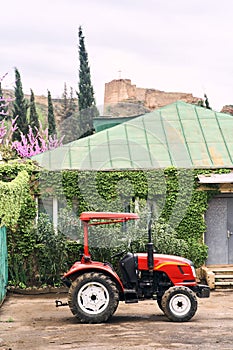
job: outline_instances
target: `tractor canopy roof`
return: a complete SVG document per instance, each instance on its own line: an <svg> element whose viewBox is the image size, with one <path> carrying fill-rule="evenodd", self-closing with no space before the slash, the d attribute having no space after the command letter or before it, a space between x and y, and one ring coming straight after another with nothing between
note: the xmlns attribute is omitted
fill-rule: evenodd
<svg viewBox="0 0 233 350"><path fill-rule="evenodd" d="M80 220L84 221L99 220L103 220L100 222L93 222L93 225L98 224L105 224L119 222L123 222L128 220L132 220L139 219L139 218L138 214L134 213L130 213L108 212L82 212L80 216Z"/></svg>

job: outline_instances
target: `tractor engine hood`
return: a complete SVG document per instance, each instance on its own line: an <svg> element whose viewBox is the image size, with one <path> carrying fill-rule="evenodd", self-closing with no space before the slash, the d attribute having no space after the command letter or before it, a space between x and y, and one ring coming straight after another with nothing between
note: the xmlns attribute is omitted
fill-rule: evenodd
<svg viewBox="0 0 233 350"><path fill-rule="evenodd" d="M171 255L158 254L154 253L153 255L154 261L154 265L153 270L163 272L168 276L174 285L181 285L179 284L188 285L196 285L196 274L195 269L193 263L189 260L185 258L177 256ZM137 258L137 264L138 270L148 270L148 258L146 253L140 253L136 254Z"/></svg>
<svg viewBox="0 0 233 350"><path fill-rule="evenodd" d="M154 258L154 266L156 269L162 264L181 265L186 266L184 265L194 266L193 262L185 258L178 256L173 255L159 254L155 253L153 254ZM138 263L139 261L142 268L143 266L144 262L147 269L147 253L139 253L135 255L138 257Z"/></svg>

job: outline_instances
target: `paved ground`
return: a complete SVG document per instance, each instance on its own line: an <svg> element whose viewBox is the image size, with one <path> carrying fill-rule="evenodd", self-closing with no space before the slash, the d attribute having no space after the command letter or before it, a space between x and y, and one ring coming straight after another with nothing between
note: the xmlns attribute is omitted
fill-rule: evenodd
<svg viewBox="0 0 233 350"><path fill-rule="evenodd" d="M59 297L66 302L66 294L59 295L51 294L32 296L27 296L12 294L8 296L0 310L0 350L42 350L73 349L86 350L127 350L131 349L138 350L173 350L180 349L189 350L210 349L233 350L233 290L229 292L212 292L210 299L199 299L199 308L193 319L186 323L173 323L167 320L154 301L144 301L137 304L128 305L121 303L113 318L107 324L89 325L79 324L72 315L68 307L56 308L54 300Z"/></svg>

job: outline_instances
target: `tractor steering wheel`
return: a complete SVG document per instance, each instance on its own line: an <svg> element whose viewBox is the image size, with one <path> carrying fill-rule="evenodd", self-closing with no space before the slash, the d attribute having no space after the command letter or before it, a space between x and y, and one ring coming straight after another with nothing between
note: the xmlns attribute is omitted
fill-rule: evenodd
<svg viewBox="0 0 233 350"><path fill-rule="evenodd" d="M126 250L119 252L111 256L111 259L122 256L122 255L126 253Z"/></svg>

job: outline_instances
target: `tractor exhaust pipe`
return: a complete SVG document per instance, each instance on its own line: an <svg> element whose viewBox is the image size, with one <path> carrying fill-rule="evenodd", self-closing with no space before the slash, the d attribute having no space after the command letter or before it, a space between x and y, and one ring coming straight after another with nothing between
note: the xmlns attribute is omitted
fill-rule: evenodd
<svg viewBox="0 0 233 350"><path fill-rule="evenodd" d="M152 240L152 235L151 231L152 219L150 218L148 226L148 236L147 251L148 263L148 267L149 271L153 271L154 267L154 255L153 257L154 250L154 246Z"/></svg>

